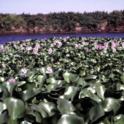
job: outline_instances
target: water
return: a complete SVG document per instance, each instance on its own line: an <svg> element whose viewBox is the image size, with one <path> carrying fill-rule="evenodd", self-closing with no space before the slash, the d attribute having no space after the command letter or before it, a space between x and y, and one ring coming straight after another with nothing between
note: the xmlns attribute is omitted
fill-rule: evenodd
<svg viewBox="0 0 124 124"><path fill-rule="evenodd" d="M0 43L5 43L11 41L19 41L27 39L40 39L38 40L42 39L46 39L54 37L68 37L66 36L75 37L100 37L105 38L103 37L107 38L105 37L110 38L124 38L124 33L96 33L94 34L20 34L22 35L18 34L6 35L0 35Z"/></svg>

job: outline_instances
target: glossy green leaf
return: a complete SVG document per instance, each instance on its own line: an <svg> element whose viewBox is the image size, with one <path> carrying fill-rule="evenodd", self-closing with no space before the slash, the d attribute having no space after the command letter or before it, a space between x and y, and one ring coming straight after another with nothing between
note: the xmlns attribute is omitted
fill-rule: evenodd
<svg viewBox="0 0 124 124"><path fill-rule="evenodd" d="M97 95L103 100L104 100L105 88L105 86L99 83L96 83L95 88Z"/></svg>
<svg viewBox="0 0 124 124"><path fill-rule="evenodd" d="M37 112L38 110L43 118L50 117L54 115L56 109L55 104L51 102L46 101L44 102L40 102L38 106L37 107Z"/></svg>
<svg viewBox="0 0 124 124"><path fill-rule="evenodd" d="M76 94L79 89L79 88L72 86L70 86L66 88L64 95L66 99L70 99L72 102Z"/></svg>
<svg viewBox="0 0 124 124"><path fill-rule="evenodd" d="M12 94L13 91L16 85L16 84L11 83L7 82L6 82L2 85L5 86L9 93Z"/></svg>
<svg viewBox="0 0 124 124"><path fill-rule="evenodd" d="M25 108L24 102L21 100L14 98L10 98L12 97L5 99L5 103L7 107L8 113L9 111L9 115L11 119L11 120L15 120L19 118L24 116Z"/></svg>
<svg viewBox="0 0 124 124"><path fill-rule="evenodd" d="M103 116L104 116L104 110L101 105L97 104L95 105L90 109L89 113L89 117L91 122L94 122Z"/></svg>
<svg viewBox="0 0 124 124"><path fill-rule="evenodd" d="M79 98L86 98L86 97L90 98L95 101L100 102L101 102L101 98L100 98L94 93L96 92L94 87L89 87L87 88L82 90L79 95Z"/></svg>
<svg viewBox="0 0 124 124"><path fill-rule="evenodd" d="M81 87L86 87L84 86L88 85L86 81L82 78L79 78L77 82L77 84L83 86Z"/></svg>
<svg viewBox="0 0 124 124"><path fill-rule="evenodd" d="M38 83L44 84L43 83L45 80L45 76L41 75L38 75L37 78Z"/></svg>
<svg viewBox="0 0 124 124"><path fill-rule="evenodd" d="M32 123L27 121L23 121L19 124L32 124Z"/></svg>
<svg viewBox="0 0 124 124"><path fill-rule="evenodd" d="M63 114L61 118L60 119L57 124L84 124L84 122L83 118L80 117L74 114Z"/></svg>
<svg viewBox="0 0 124 124"><path fill-rule="evenodd" d="M0 91L1 99L4 99L9 96L9 92L8 92L7 88L1 85L0 87Z"/></svg>
<svg viewBox="0 0 124 124"><path fill-rule="evenodd" d="M68 83L70 83L71 73L67 72L66 71L63 75L64 80Z"/></svg>
<svg viewBox="0 0 124 124"><path fill-rule="evenodd" d="M63 98L59 98L57 104L58 104L57 107L62 114L67 114L71 113L75 111L75 109L71 102Z"/></svg>
<svg viewBox="0 0 124 124"><path fill-rule="evenodd" d="M5 104L1 102L0 103L0 113L1 115L3 111L7 109L7 108L6 104Z"/></svg>
<svg viewBox="0 0 124 124"><path fill-rule="evenodd" d="M107 112L113 111L115 113L119 110L120 106L120 101L116 99L112 98L106 98L104 102L104 106L102 107L104 107L104 111Z"/></svg>

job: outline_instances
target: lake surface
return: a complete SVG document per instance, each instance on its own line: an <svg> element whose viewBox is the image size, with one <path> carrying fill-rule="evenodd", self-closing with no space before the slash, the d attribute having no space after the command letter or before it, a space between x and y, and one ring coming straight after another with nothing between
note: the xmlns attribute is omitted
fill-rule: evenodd
<svg viewBox="0 0 124 124"><path fill-rule="evenodd" d="M41 40L42 39L46 39L56 37L68 37L66 36L73 37L95 37L110 38L124 38L124 33L96 33L94 34L20 34L22 35L18 34L6 35L0 35L0 43L5 43L11 41L19 41L27 39L37 39Z"/></svg>

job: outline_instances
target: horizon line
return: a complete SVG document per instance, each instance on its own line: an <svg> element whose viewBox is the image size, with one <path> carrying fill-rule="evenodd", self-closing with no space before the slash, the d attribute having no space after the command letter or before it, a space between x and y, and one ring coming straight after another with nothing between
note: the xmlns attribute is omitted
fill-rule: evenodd
<svg viewBox="0 0 124 124"><path fill-rule="evenodd" d="M57 13L55 14L64 13L81 13L79 14L90 13L100 12L104 12L108 14L109 14L113 12L117 12L124 11L124 9L118 10L114 9L116 10L108 11L102 10L88 11L81 12L77 11L78 12L74 11L65 11L51 12L46 12L48 13L40 12L35 13L25 12L20 13L10 12L0 12L0 14L8 14L12 15L10 14L15 15L24 15L22 14L27 15L35 15L42 14L43 15L52 14Z"/></svg>

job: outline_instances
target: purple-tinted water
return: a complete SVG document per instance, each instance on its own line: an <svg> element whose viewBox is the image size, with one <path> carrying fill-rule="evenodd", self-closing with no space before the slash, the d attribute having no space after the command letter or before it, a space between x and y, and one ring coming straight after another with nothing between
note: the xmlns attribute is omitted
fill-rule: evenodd
<svg viewBox="0 0 124 124"><path fill-rule="evenodd" d="M124 38L124 33L97 33L93 34L20 34L22 35L18 34L6 35L1 35L0 38L0 43L5 43L11 41L19 41L27 39L38 39L38 40L42 39L46 39L54 37L68 37L66 36L75 37L95 37L110 38Z"/></svg>

